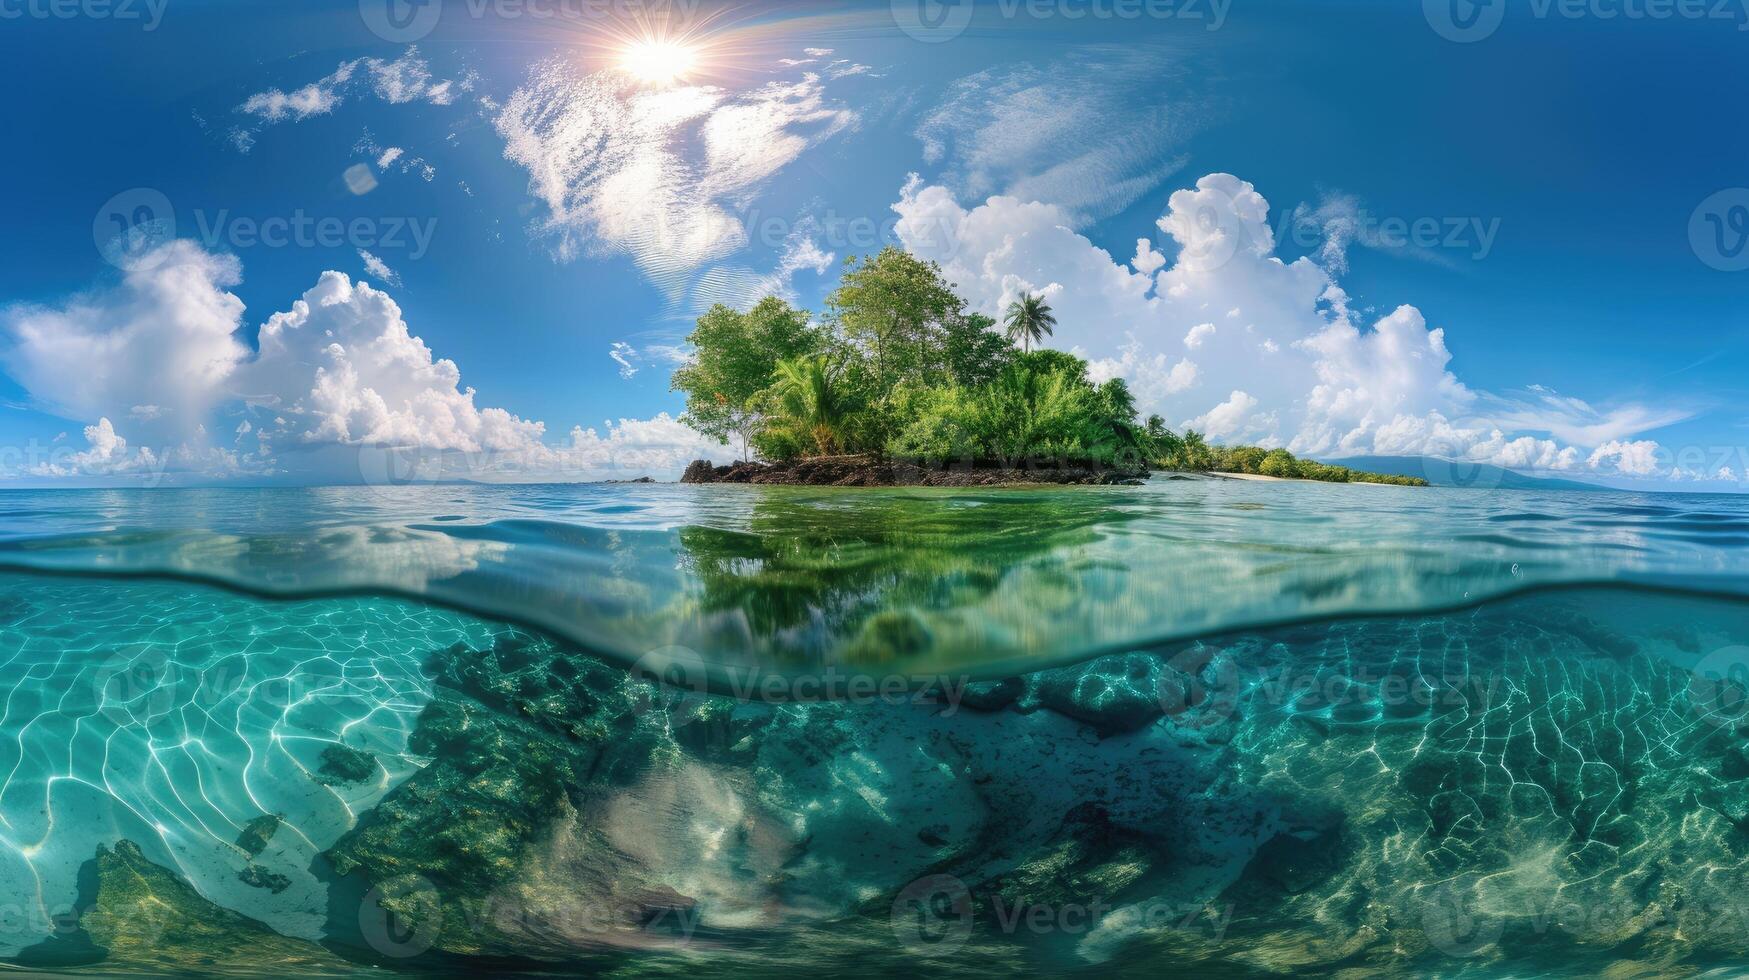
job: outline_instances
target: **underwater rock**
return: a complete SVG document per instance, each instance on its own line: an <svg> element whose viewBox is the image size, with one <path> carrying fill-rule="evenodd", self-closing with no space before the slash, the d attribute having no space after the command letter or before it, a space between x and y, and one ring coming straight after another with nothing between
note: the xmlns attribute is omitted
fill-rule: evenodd
<svg viewBox="0 0 1749 980"><path fill-rule="evenodd" d="M1034 675L1031 695L1040 706L1088 724L1105 736L1134 732L1147 727L1166 713L1161 694L1167 668L1163 660L1156 655L1133 652L1103 657L1079 665L1043 671Z"/></svg>
<svg viewBox="0 0 1749 980"><path fill-rule="evenodd" d="M1164 861L1162 856L1143 836L1114 825L1106 808L1093 803L1082 803L1066 813L1058 831L1044 845L1028 855L1018 867L988 883L982 896L1011 910L1079 905L1113 904L1123 892Z"/></svg>
<svg viewBox="0 0 1749 980"><path fill-rule="evenodd" d="M270 870L258 864L252 863L238 873L238 879L253 887L269 889L274 895L284 891L291 885L291 880L286 876Z"/></svg>
<svg viewBox="0 0 1749 980"><path fill-rule="evenodd" d="M1025 691L1026 685L1020 678L1013 677L995 681L983 681L967 683L960 694L959 704L964 707L983 712L1000 711L1017 701Z"/></svg>
<svg viewBox="0 0 1749 980"><path fill-rule="evenodd" d="M278 814L267 814L249 821L242 829L236 842L237 846L251 858L259 857L278 829L283 818Z"/></svg>
<svg viewBox="0 0 1749 980"><path fill-rule="evenodd" d="M400 786L327 853L339 873L360 871L377 884L416 873L457 894L484 894L515 873L522 850L557 810L567 785L580 782L579 763L586 762L574 749L524 723L459 697L442 696L426 707L408 745L414 752L432 757L432 763Z"/></svg>
<svg viewBox="0 0 1749 980"><path fill-rule="evenodd" d="M511 633L483 652L461 644L435 653L426 664L443 688L420 715L408 749L433 761L393 792L327 853L336 870L378 885L419 880L429 882L441 900L436 910L415 904L403 910L416 929L424 916L441 915L434 948L461 954L554 954L603 944L599 929L567 922L578 900L554 869L571 864L553 852L557 841L580 802L606 788L624 786L680 750L667 732L673 715L658 688L561 645L522 633ZM613 922L658 918L662 909L690 908L690 899L657 883L635 888L637 895L614 893L591 906L591 921L603 907L624 911L606 917ZM604 880L617 885L641 880L629 861ZM682 727L701 738L712 728L704 723Z"/></svg>
<svg viewBox="0 0 1749 980"><path fill-rule="evenodd" d="M328 785L344 785L360 783L373 778L379 769L375 756L342 744L334 744L323 750L317 775L318 781Z"/></svg>
<svg viewBox="0 0 1749 980"><path fill-rule="evenodd" d="M1341 827L1337 825L1310 832L1283 832L1273 837L1260 848L1247 865L1240 879L1225 895L1249 906L1259 904L1257 891L1267 889L1288 895L1297 895L1325 881L1340 869Z"/></svg>
<svg viewBox="0 0 1749 980"><path fill-rule="evenodd" d="M147 859L137 844L123 838L112 848L99 846L95 862L97 885L94 905L80 917L79 923L95 945L108 951L103 963L106 972L148 968L184 974L208 974L228 971L322 973L350 972L350 967L317 944L279 935L263 924L208 901L179 876Z"/></svg>

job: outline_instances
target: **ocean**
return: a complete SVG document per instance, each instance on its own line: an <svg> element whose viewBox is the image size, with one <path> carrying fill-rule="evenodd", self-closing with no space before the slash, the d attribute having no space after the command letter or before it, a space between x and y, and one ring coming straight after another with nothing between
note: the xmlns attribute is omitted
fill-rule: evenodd
<svg viewBox="0 0 1749 980"><path fill-rule="evenodd" d="M1749 501L1731 496L1243 482L1158 476L1143 486L946 490L650 485L0 491L0 960L64 973L362 974L367 972L885 974L1137 973L1502 976L1730 974L1749 955Z"/></svg>

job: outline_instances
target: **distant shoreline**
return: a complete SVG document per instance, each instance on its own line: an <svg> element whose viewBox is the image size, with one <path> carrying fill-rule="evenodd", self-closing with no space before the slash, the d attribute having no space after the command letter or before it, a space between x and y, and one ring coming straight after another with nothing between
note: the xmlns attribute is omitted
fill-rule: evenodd
<svg viewBox="0 0 1749 980"><path fill-rule="evenodd" d="M1412 485L1405 484L1376 482L1365 480L1327 481L1296 477L1280 477L1257 474L1222 471L1208 471L1206 475L1218 478L1257 482L1293 482L1332 485L1349 485L1362 484L1372 486L1396 486L1414 489Z"/></svg>

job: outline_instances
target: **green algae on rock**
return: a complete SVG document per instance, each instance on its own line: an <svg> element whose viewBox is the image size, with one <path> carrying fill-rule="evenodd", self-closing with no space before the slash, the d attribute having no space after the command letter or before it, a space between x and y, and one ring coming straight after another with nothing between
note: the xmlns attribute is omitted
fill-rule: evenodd
<svg viewBox="0 0 1749 980"><path fill-rule="evenodd" d="M102 962L106 971L149 969L181 973L284 970L307 974L346 973L354 968L315 943L281 936L261 923L208 901L178 875L147 859L138 844L123 838L113 848L99 847L96 858L96 891L94 905L79 918L79 925L106 954Z"/></svg>
<svg viewBox="0 0 1749 980"><path fill-rule="evenodd" d="M280 827L283 816L278 814L266 814L250 821L243 827L236 842L237 846L251 858L258 857L266 847Z"/></svg>
<svg viewBox="0 0 1749 980"><path fill-rule="evenodd" d="M339 743L325 747L321 755L317 777L319 781L329 785L343 785L360 783L375 777L379 770L376 759L371 754Z"/></svg>

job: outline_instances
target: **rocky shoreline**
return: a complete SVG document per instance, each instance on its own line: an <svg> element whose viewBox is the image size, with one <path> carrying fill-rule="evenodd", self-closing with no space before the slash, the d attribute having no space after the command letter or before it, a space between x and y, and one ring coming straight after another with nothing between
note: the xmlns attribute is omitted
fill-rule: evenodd
<svg viewBox="0 0 1749 980"><path fill-rule="evenodd" d="M781 463L737 462L719 467L708 460L696 460L687 467L679 482L689 484L730 483L857 487L925 486L934 487L980 487L1034 485L1134 485L1147 479L1150 473L1144 465L1108 466L1084 461L1050 465L1031 463L1018 466L999 460L951 461L937 467L860 455L809 458Z"/></svg>

